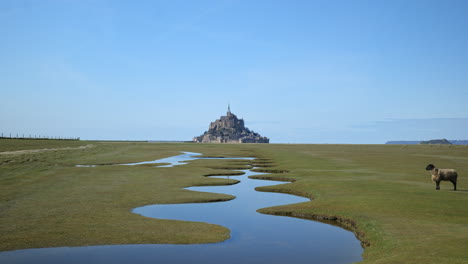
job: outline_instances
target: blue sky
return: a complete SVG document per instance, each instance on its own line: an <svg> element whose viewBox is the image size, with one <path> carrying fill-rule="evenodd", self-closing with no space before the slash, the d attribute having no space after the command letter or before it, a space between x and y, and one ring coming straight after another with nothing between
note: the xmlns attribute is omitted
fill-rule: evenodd
<svg viewBox="0 0 468 264"><path fill-rule="evenodd" d="M0 132L77 137L84 139L118 139L189 140L207 130L210 122L225 114L229 102L233 113L244 119L248 128L270 138L272 143L384 143L390 140L426 140L435 138L468 139L468 1L394 0L305 1L245 0L188 1L170 0L139 1L49 0L0 0Z"/></svg>

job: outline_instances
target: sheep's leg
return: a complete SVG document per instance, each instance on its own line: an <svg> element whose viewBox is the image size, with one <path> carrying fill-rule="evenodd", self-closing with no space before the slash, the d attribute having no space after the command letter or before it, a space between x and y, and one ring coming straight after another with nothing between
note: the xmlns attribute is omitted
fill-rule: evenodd
<svg viewBox="0 0 468 264"><path fill-rule="evenodd" d="M454 192L456 189L456 180L451 180L452 183L454 187Z"/></svg>
<svg viewBox="0 0 468 264"><path fill-rule="evenodd" d="M436 182L436 190L440 190L440 181L436 181L435 184Z"/></svg>

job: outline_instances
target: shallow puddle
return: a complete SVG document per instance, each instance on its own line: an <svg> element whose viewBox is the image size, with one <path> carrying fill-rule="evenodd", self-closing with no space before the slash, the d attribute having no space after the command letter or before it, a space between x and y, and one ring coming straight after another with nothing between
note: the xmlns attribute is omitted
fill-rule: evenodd
<svg viewBox="0 0 468 264"><path fill-rule="evenodd" d="M246 174L241 176L229 176L242 181L238 184L226 186L192 187L187 189L197 191L232 194L237 198L228 202L163 205L152 205L135 208L133 213L155 218L206 222L225 226L231 230L231 238L224 242L212 244L192 245L128 245L50 248L21 250L0 253L0 263L167 263L351 263L360 261L363 250L353 233L342 228L320 222L296 218L259 214L256 210L265 207L310 201L305 198L287 194L258 192L253 189L258 186L273 185L279 182L249 179L248 176L263 174L245 170ZM171 158L172 162L158 160L144 163L170 163L175 165L182 161L197 159L197 153L186 153Z"/></svg>

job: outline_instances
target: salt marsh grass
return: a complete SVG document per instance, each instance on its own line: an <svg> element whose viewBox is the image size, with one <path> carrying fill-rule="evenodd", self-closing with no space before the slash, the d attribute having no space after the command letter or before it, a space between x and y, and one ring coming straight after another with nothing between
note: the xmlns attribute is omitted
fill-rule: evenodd
<svg viewBox="0 0 468 264"><path fill-rule="evenodd" d="M163 158L180 154L180 151L198 152L208 156L256 157L258 162L269 165L261 169L272 171L268 178L295 182L259 188L259 190L293 193L314 198L311 202L260 209L261 213L294 215L322 219L332 219L352 229L367 244L363 263L466 263L468 238L468 148L461 146L410 145L405 147L397 145L320 145L258 144L215 144L112 142L48 141L40 144L23 140L10 146L1 139L0 151L10 151L34 148L61 148L94 145L87 148L65 149L16 155L0 155L0 250L48 247L116 244L169 243L207 243L223 241L229 237L229 230L217 225L145 218L131 213L132 208L152 204L198 202L234 199L230 195L193 192L181 188L191 186L233 184L237 180L204 177L208 175L228 173L227 168L248 167L257 161L221 160L194 160L187 165L170 168L154 168L148 164L135 166L105 166L112 164L130 163ZM428 162L456 169L459 173L458 191L452 191L450 185L441 183L441 191L435 191L429 175L424 169ZM78 168L76 164L104 166Z"/></svg>

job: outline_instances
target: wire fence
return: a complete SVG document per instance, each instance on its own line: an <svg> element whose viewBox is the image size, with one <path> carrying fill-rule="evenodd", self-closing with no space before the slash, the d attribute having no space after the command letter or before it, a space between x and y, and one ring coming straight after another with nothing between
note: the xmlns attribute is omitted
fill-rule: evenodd
<svg viewBox="0 0 468 264"><path fill-rule="evenodd" d="M78 137L69 137L51 136L47 136L32 134L23 134L15 133L17 134L11 133L5 133L1 132L0 139L15 139L44 140L71 140L78 141L81 139Z"/></svg>

